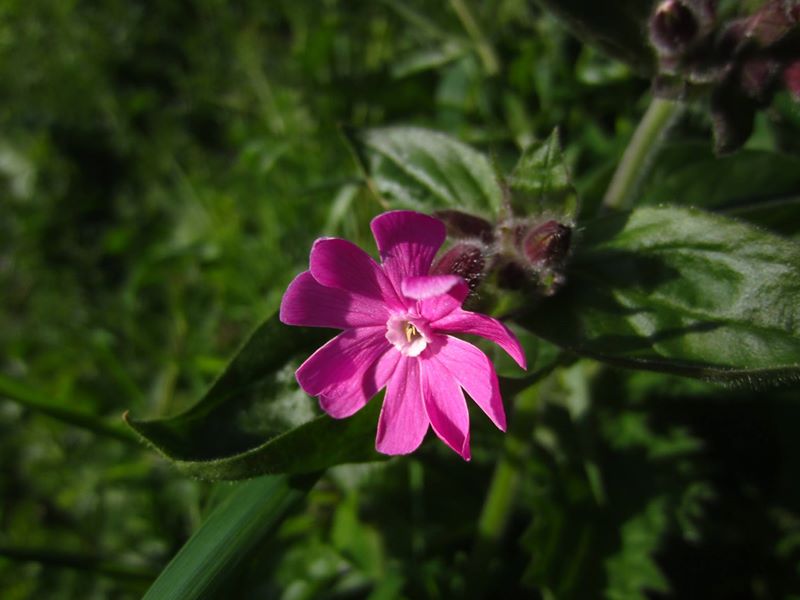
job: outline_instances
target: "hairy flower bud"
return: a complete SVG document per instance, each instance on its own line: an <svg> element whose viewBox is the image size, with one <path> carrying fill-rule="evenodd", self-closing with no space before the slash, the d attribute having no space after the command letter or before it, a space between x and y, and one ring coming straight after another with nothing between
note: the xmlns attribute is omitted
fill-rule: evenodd
<svg viewBox="0 0 800 600"><path fill-rule="evenodd" d="M669 55L680 53L696 39L700 29L700 25L694 11L681 0L665 0L658 5L650 21L650 36L653 44L659 52Z"/></svg>
<svg viewBox="0 0 800 600"><path fill-rule="evenodd" d="M747 19L747 25L746 36L750 39L757 41L762 47L771 46L785 37L797 24L800 14L796 5L790 8L789 4L795 4L779 0L768 0L760 9Z"/></svg>
<svg viewBox="0 0 800 600"><path fill-rule="evenodd" d="M722 155L730 153L740 148L753 132L755 114L757 107L753 100L744 95L742 91L736 87L735 82L727 82L714 89L711 98L711 113L714 138L714 147L716 155Z"/></svg>
<svg viewBox="0 0 800 600"><path fill-rule="evenodd" d="M489 245L494 240L494 234L493 225L488 221L480 217L459 211L455 210L442 210L434 213L434 216L444 222L447 228L448 236L456 238L477 238Z"/></svg>
<svg viewBox="0 0 800 600"><path fill-rule="evenodd" d="M777 77L780 71L781 65L778 61L770 58L758 57L745 61L742 65L742 71L740 76L742 84L742 91L748 96L761 103L766 105L772 96L772 91Z"/></svg>
<svg viewBox="0 0 800 600"><path fill-rule="evenodd" d="M548 269L560 266L564 261L570 248L571 236L572 231L570 227L564 225L554 220L550 220L536 227L527 233L522 242L522 252L532 267Z"/></svg>
<svg viewBox="0 0 800 600"><path fill-rule="evenodd" d="M796 101L800 102L800 59L793 62L784 70L783 77L786 87Z"/></svg>
<svg viewBox="0 0 800 600"><path fill-rule="evenodd" d="M438 259L431 269L431 275L438 275L453 274L461 276L466 282L471 291L475 290L482 280L485 272L487 251L485 246L478 241L459 241Z"/></svg>

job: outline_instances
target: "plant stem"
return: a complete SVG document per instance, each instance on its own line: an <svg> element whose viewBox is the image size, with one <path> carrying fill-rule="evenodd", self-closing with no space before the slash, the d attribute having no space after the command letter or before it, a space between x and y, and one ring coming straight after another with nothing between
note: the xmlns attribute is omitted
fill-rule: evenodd
<svg viewBox="0 0 800 600"><path fill-rule="evenodd" d="M67 403L56 403L45 394L16 379L0 375L0 397L10 400L27 408L68 424L91 431L96 434L139 446L139 442L133 432L123 428L121 420L118 425L110 423L95 415L72 409Z"/></svg>
<svg viewBox="0 0 800 600"><path fill-rule="evenodd" d="M56 550L50 547L44 548L5 546L0 546L0 557L21 562L35 562L47 567L66 568L86 571L115 578L151 581L157 576L157 572L149 569L110 562L95 555Z"/></svg>
<svg viewBox="0 0 800 600"><path fill-rule="evenodd" d="M682 105L676 102L654 97L638 125L614 174L603 201L603 206L607 209L617 209L622 210L630 208L633 204L635 191L655 152L664 138L664 134L680 113Z"/></svg>
<svg viewBox="0 0 800 600"><path fill-rule="evenodd" d="M483 596L488 582L487 569L505 532L507 524L512 512L520 479L522 466L530 448L530 439L539 397L539 385L535 385L521 392L515 399L513 419L506 438L503 453L495 468L478 523L477 537L472 554L468 578L467 593L469 597L478 598Z"/></svg>
<svg viewBox="0 0 800 600"><path fill-rule="evenodd" d="M499 60L492 46L483 33L464 0L450 0L450 4L461 22L465 30L474 44L483 65L485 71L488 76L492 76L498 73L500 67Z"/></svg>

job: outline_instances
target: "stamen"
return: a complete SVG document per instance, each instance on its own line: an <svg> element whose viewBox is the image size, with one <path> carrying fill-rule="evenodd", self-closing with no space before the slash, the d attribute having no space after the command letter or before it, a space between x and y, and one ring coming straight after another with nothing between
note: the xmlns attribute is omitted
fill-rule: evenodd
<svg viewBox="0 0 800 600"><path fill-rule="evenodd" d="M425 330L426 324L418 321L412 322L408 315L392 315L387 322L386 339L396 347L404 356L415 357L425 350L430 340Z"/></svg>

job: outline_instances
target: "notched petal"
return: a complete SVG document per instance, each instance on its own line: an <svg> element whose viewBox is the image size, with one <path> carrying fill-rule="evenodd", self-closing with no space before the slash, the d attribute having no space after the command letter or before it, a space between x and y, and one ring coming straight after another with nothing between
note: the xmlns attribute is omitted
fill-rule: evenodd
<svg viewBox="0 0 800 600"><path fill-rule="evenodd" d="M401 291L406 297L418 300L423 300L433 298L448 293L457 286L462 285L466 285L464 281L460 276L454 275L428 275L424 276L414 276L404 278L401 283Z"/></svg>
<svg viewBox="0 0 800 600"><path fill-rule="evenodd" d="M285 292L280 305L279 318L282 323L289 325L346 329L354 327L375 326L382 325L388 317L387 307L383 302L344 290L324 286L315 279L310 272L306 271L297 276L290 284Z"/></svg>
<svg viewBox="0 0 800 600"><path fill-rule="evenodd" d="M434 257L445 240L446 232L444 224L437 219L414 211L391 211L378 216L371 223L371 228L377 244L383 264L384 271L399 291L403 279L411 276L428 275Z"/></svg>
<svg viewBox="0 0 800 600"><path fill-rule="evenodd" d="M477 335L498 344L521 368L526 369L526 361L523 348L512 331L498 320L483 314L458 309L443 317L431 323L432 330L448 333L463 333Z"/></svg>

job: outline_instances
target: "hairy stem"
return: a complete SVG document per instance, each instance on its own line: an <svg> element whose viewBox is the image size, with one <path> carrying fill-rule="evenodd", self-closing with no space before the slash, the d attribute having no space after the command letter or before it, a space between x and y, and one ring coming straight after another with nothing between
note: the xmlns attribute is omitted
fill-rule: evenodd
<svg viewBox="0 0 800 600"><path fill-rule="evenodd" d="M603 206L608 209L627 209L632 206L635 193L643 175L664 137L665 133L681 112L681 103L654 97L635 131L614 174L603 201Z"/></svg>

